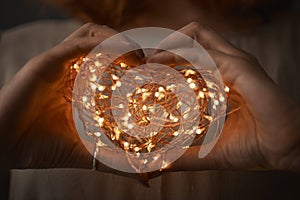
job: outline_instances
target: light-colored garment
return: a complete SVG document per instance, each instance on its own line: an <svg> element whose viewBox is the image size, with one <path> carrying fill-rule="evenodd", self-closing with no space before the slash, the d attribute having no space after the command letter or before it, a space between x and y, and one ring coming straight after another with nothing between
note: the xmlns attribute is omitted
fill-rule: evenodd
<svg viewBox="0 0 300 200"><path fill-rule="evenodd" d="M150 199L233 199L265 199L276 198L293 199L300 198L299 185L299 177L294 174L278 172L212 171L167 173L150 181L150 188L146 188L134 180L110 174L77 169L45 169L35 170L29 169L27 170L11 170L10 187L10 199L41 199L45 200L49 199ZM300 102L300 81L298 77L300 73L300 25L296 19L279 21L254 31L227 37L234 43L241 48L257 56L267 72L278 85ZM80 23L73 21L41 21L22 26L3 32L0 45L0 86L12 77L30 58L62 41L68 34L80 26Z"/></svg>

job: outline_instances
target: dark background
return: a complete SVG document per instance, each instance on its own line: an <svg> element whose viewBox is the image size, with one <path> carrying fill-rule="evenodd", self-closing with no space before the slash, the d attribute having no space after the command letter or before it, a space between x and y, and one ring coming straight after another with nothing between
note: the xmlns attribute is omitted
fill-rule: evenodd
<svg viewBox="0 0 300 200"><path fill-rule="evenodd" d="M37 20L42 19L63 19L68 18L68 16L62 12L62 11L51 6L47 5L40 0L2 0L0 4L0 30L7 29L17 25Z"/></svg>
<svg viewBox="0 0 300 200"><path fill-rule="evenodd" d="M60 10L50 6L42 3L43 0L2 0L0 6L0 30L7 29L17 25L41 19L65 19L69 17L66 14ZM294 4L291 9L295 10L300 11L300 0L294 0Z"/></svg>

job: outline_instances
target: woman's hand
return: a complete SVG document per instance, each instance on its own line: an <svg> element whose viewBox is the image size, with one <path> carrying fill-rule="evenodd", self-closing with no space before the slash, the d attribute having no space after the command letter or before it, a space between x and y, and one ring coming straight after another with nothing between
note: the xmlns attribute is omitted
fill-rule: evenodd
<svg viewBox="0 0 300 200"><path fill-rule="evenodd" d="M47 168L56 167L91 168L93 158L83 145L76 131L72 116L71 104L66 102L63 91L64 81L69 74L70 66L80 57L85 55L97 45L107 38L117 33L117 32L105 26L88 23L73 33L60 44L36 57L31 60L16 74L14 78L1 89L0 96L0 159L1 167L16 168ZM143 59L143 51L136 51L126 56L127 62L136 65L140 64ZM98 170L121 174L122 175L135 177L143 181L145 180L142 176L118 172L98 163ZM124 39L124 45L132 45L137 48L137 45Z"/></svg>
<svg viewBox="0 0 300 200"><path fill-rule="evenodd" d="M237 101L240 107L239 110L228 115L220 137L217 143L211 152L203 159L198 159L199 146L189 148L185 154L178 160L170 165L167 170L173 171L184 170L223 169L249 169L258 168L300 171L300 110L298 105L282 91L275 84L267 75L254 57L243 51L238 49L208 28L201 26L197 23L192 23L179 30L179 31L188 35L201 44L202 44L216 63L225 83L232 89L228 100L233 108ZM154 62L166 64L185 64L183 60L179 57L166 51L156 51L153 55L147 58L147 62ZM176 35L171 35L162 42L162 45L170 49L185 48L190 48L189 44L185 44L179 41Z"/></svg>

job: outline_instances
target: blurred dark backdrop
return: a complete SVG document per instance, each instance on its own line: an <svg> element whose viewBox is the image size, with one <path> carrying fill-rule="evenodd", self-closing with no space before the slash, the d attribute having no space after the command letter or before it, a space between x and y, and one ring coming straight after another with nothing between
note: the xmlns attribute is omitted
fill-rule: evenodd
<svg viewBox="0 0 300 200"><path fill-rule="evenodd" d="M66 14L59 10L55 8L48 5L43 4L41 0L3 0L1 1L0 12L0 30L7 29L17 25L41 19L64 19L69 17Z"/></svg>
<svg viewBox="0 0 300 200"><path fill-rule="evenodd" d="M48 5L42 3L43 0L2 0L0 8L0 30L7 29L17 25L41 19L65 19L69 17L62 11ZM294 0L294 4L291 8L295 10L300 11L300 0Z"/></svg>

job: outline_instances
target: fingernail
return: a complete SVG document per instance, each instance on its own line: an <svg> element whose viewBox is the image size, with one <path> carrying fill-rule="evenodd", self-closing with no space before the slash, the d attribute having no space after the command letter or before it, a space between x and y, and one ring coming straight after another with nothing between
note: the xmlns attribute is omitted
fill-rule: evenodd
<svg viewBox="0 0 300 200"><path fill-rule="evenodd" d="M142 59L146 58L145 57L143 50L139 49L138 49L136 50L135 51L136 55L140 57Z"/></svg>

